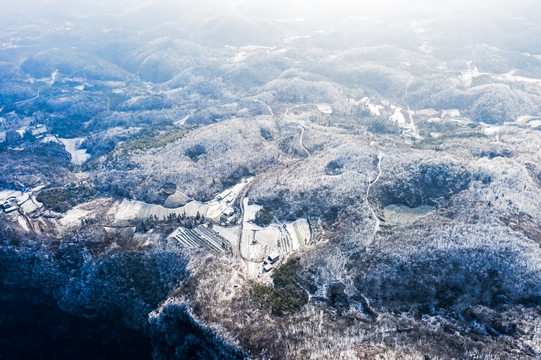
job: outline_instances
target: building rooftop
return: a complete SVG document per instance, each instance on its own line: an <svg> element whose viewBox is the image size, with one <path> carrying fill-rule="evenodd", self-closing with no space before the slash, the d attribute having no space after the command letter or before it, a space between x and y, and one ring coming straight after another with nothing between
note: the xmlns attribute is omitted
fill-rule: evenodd
<svg viewBox="0 0 541 360"><path fill-rule="evenodd" d="M35 136L39 136L44 134L47 133L47 128L42 124L40 124L35 126L30 129L32 135Z"/></svg>
<svg viewBox="0 0 541 360"><path fill-rule="evenodd" d="M279 253L275 251L270 254L269 253L268 259L272 262L274 262L278 260L279 258Z"/></svg>
<svg viewBox="0 0 541 360"><path fill-rule="evenodd" d="M273 269L273 265L269 264L267 264L263 266L264 271L267 272Z"/></svg>

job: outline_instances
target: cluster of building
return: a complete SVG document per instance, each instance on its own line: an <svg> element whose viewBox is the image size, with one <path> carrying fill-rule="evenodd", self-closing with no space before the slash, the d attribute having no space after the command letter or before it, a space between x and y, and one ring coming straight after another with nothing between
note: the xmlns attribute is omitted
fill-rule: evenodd
<svg viewBox="0 0 541 360"><path fill-rule="evenodd" d="M48 131L44 124L39 124L35 126L34 126L29 129L31 134L34 138L39 139L43 138Z"/></svg>
<svg viewBox="0 0 541 360"><path fill-rule="evenodd" d="M15 195L11 195L3 200L2 205L2 207L5 213L10 213L15 211L16 210L30 199L32 193L30 192L22 192L24 193L16 192L22 195L19 196Z"/></svg>
<svg viewBox="0 0 541 360"><path fill-rule="evenodd" d="M22 182L17 181L20 190L0 190L0 211L4 211L6 213L11 213L17 210L22 206L26 204L31 198L33 194L33 190L27 188ZM39 189L40 187L36 188Z"/></svg>
<svg viewBox="0 0 541 360"><path fill-rule="evenodd" d="M236 218L235 210L232 207L228 207L222 214L220 217L220 224L226 226L224 225L229 225L235 222Z"/></svg>
<svg viewBox="0 0 541 360"><path fill-rule="evenodd" d="M235 200L237 195L235 191L231 189L227 189L224 191L216 197L217 202L218 201L222 201L228 204L230 204Z"/></svg>
<svg viewBox="0 0 541 360"><path fill-rule="evenodd" d="M235 214L233 207L234 202L237 196L237 194L231 190L227 189L210 202L208 211L207 216L213 220L223 225L227 225L231 223L236 219Z"/></svg>
<svg viewBox="0 0 541 360"><path fill-rule="evenodd" d="M232 188L225 190L214 198L209 204L209 207L207 213L207 217L225 226L234 224L237 218L234 206L235 202L244 189L252 180L252 178L244 179Z"/></svg>
<svg viewBox="0 0 541 360"><path fill-rule="evenodd" d="M16 130L12 130L0 132L0 144L4 144L16 143L22 140L25 134L25 133L29 133L34 139L41 139L49 132L46 126L42 124L39 124L28 128L23 128Z"/></svg>
<svg viewBox="0 0 541 360"><path fill-rule="evenodd" d="M272 270L278 261L280 257L278 252L276 251L268 255L268 257L264 260L263 264L263 268L264 272L268 272Z"/></svg>
<svg viewBox="0 0 541 360"><path fill-rule="evenodd" d="M18 205L17 200L15 196L13 196L3 201L2 207L5 213L9 213L13 212L18 209Z"/></svg>

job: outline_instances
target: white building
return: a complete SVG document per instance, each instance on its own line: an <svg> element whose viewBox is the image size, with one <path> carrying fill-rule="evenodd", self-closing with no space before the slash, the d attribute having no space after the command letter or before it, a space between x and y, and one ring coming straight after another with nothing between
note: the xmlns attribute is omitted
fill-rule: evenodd
<svg viewBox="0 0 541 360"><path fill-rule="evenodd" d="M273 269L273 265L271 264L264 264L263 269L266 272L268 272L272 270Z"/></svg>
<svg viewBox="0 0 541 360"><path fill-rule="evenodd" d="M17 208L13 202L8 200L5 200L3 206L4 210L6 213L10 213L16 210Z"/></svg>
<svg viewBox="0 0 541 360"><path fill-rule="evenodd" d="M33 136L37 139L43 138L44 136L47 132L47 128L42 124L38 124L30 129L32 136Z"/></svg>
<svg viewBox="0 0 541 360"><path fill-rule="evenodd" d="M279 260L279 253L275 251L268 256L268 260L269 260L271 264L273 264L277 261Z"/></svg>

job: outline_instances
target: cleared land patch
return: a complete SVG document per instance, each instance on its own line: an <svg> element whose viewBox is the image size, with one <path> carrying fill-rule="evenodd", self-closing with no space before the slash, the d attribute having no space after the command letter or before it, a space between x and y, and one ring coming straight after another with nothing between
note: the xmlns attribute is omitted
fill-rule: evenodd
<svg viewBox="0 0 541 360"><path fill-rule="evenodd" d="M411 208L405 205L399 204L393 204L384 208L384 212L385 222L388 225L399 225L408 224L413 222L419 218L424 216L434 211L435 209L434 207L426 205L418 206L420 207Z"/></svg>

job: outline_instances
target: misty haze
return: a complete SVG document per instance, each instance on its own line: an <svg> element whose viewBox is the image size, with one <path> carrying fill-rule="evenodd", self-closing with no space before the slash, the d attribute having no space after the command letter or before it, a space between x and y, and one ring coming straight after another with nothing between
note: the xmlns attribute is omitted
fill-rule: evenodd
<svg viewBox="0 0 541 360"><path fill-rule="evenodd" d="M111 1L21 0L2 4L0 34L0 359L536 359L541 358L541 24L541 4L537 1L261 1L167 0Z"/></svg>

